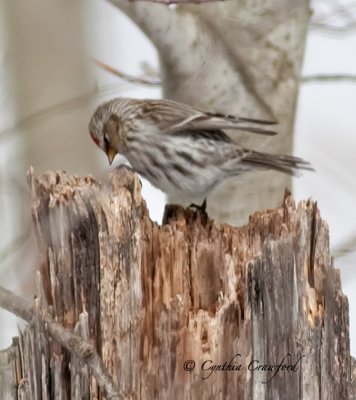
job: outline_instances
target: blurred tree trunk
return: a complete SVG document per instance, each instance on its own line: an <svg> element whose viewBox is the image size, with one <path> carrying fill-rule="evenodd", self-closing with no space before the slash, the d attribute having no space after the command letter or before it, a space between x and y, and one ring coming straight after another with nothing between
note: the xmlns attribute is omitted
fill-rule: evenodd
<svg viewBox="0 0 356 400"><path fill-rule="evenodd" d="M151 40L156 47L160 57L164 96L173 99L225 113L279 121L279 136L262 138L258 135L234 133L239 142L256 150L288 154L292 153L294 120L304 48L310 13L309 1L270 0L259 2L252 0L240 0L194 5L184 5L171 8L161 5L123 0L110 0L134 21ZM276 207L286 187L291 187L291 177L273 172L251 173L241 181L231 180L208 199L208 210L210 215L219 220L235 225L245 224L249 214L257 210Z"/></svg>
<svg viewBox="0 0 356 400"><path fill-rule="evenodd" d="M99 184L91 178L80 178L62 173L49 173L38 178L30 177L35 227L42 255L41 280L37 301L52 310L54 319L94 344L125 398L150 399L280 399L347 400L352 386L349 341L348 303L340 288L339 272L332 266L327 225L320 217L316 204L310 201L295 205L291 197L286 197L281 208L253 214L248 225L237 228L215 222L191 210L172 206L167 209L168 224L160 226L150 221L137 177L124 167L110 174L107 183ZM27 382L28 398L74 399L97 398L99 391L86 366L79 362L48 337L45 326L36 318L35 323L27 328L20 338L21 355L16 359L22 382ZM262 370L262 366L281 364L294 369L274 372ZM225 363L225 370L217 369Z"/></svg>
<svg viewBox="0 0 356 400"><path fill-rule="evenodd" d="M1 250L7 245L14 243L10 253L12 257L2 263L1 281L8 287L21 288L21 292L31 297L34 291L33 268L37 263L36 245L32 234L26 183L26 172L30 165L41 171L59 168L78 173L94 173L99 169L94 156L96 150L87 136L87 125L90 115L90 99L78 100L78 96L88 93L92 88L93 81L90 75L88 57L86 53L86 40L83 30L83 3L66 0L57 0L49 2L42 0L25 1L21 0L14 1L0 0L3 36L4 43L2 57L4 71L2 75L2 112L6 118L5 124L1 121L0 147L4 147L2 160L1 189L5 192L0 195L5 196L4 205L0 212L0 217L3 229L1 233ZM1 314L0 319L6 319L6 329L10 324L7 317Z"/></svg>
<svg viewBox="0 0 356 400"><path fill-rule="evenodd" d="M57 0L50 2L42 0L33 0L31 3L21 0L14 2L6 2L7 21L10 49L8 55L13 73L16 114L19 123L12 133L21 133L23 142L21 155L22 164L21 177L26 176L28 165L32 165L39 171L61 168L77 173L87 173L95 168L94 154L96 150L90 140L82 140L87 137L87 126L91 111L90 98L77 99L81 95L88 94L94 84L90 74L89 61L86 49L86 39L83 26L86 10L82 2L73 2L69 0Z"/></svg>

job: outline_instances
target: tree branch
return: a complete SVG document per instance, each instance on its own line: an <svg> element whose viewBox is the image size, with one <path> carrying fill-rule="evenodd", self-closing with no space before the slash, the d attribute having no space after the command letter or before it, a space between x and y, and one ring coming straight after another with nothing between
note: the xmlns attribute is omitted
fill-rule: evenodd
<svg viewBox="0 0 356 400"><path fill-rule="evenodd" d="M83 94L54 104L36 111L17 120L13 126L8 127L3 130L0 130L0 140L4 139L21 131L19 128L28 127L42 119L52 117L52 116L67 112L68 110L72 111L72 110L90 102L90 100L99 96L109 95L118 93L118 91L123 89L124 85L119 85L107 84Z"/></svg>
<svg viewBox="0 0 356 400"><path fill-rule="evenodd" d="M161 86L161 80L147 79L133 76L122 72L98 60L94 59L94 61L99 67L112 74L128 82L138 84L157 87Z"/></svg>
<svg viewBox="0 0 356 400"><path fill-rule="evenodd" d="M340 258L353 252L356 250L356 235L352 235L340 245L336 247L333 251L333 257L338 258Z"/></svg>
<svg viewBox="0 0 356 400"><path fill-rule="evenodd" d="M329 82L331 81L340 82L344 81L349 82L356 82L356 75L348 74L317 74L313 75L308 75L301 78L302 83Z"/></svg>
<svg viewBox="0 0 356 400"><path fill-rule="evenodd" d="M51 337L57 340L62 346L81 360L86 363L100 387L106 395L108 399L115 400L124 399L120 396L118 388L107 371L102 360L92 345L86 342L79 336L74 334L66 329L61 325L53 320L52 316L45 310L39 312L46 328ZM6 289L0 286L0 307L20 317L29 323L34 316L34 308L25 300ZM38 301L35 301L35 308L39 307Z"/></svg>
<svg viewBox="0 0 356 400"><path fill-rule="evenodd" d="M310 25L312 29L323 31L327 33L340 34L346 34L351 33L356 27L356 16L355 18L356 5L355 3L343 4L339 4L339 2L328 1L328 5L329 11L322 13L322 9L321 6L319 11L317 6L317 8Z"/></svg>
<svg viewBox="0 0 356 400"><path fill-rule="evenodd" d="M338 34L342 35L343 34L349 34L353 32L356 28L356 22L351 22L342 26L340 26L319 22L314 22L311 24L311 28L317 30L323 31L327 33Z"/></svg>
<svg viewBox="0 0 356 400"><path fill-rule="evenodd" d="M179 4L199 4L211 2L222 2L227 0L128 0L131 2L146 2L157 3L166 5Z"/></svg>
<svg viewBox="0 0 356 400"><path fill-rule="evenodd" d="M0 307L21 318L28 322L32 319L33 315L33 309L28 302L6 289L0 286Z"/></svg>

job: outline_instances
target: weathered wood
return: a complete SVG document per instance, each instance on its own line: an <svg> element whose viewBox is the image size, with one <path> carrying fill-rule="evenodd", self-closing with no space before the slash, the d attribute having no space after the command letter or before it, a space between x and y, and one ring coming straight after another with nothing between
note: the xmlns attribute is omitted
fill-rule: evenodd
<svg viewBox="0 0 356 400"><path fill-rule="evenodd" d="M37 178L30 176L35 226L42 256L41 273L44 292L39 297L52 308L55 319L67 328L74 329L96 346L110 372L126 398L147 399L340 399L349 399L352 389L348 323L348 303L341 290L339 272L333 267L329 251L328 229L313 201L305 201L296 206L292 198L287 196L281 208L254 213L247 225L237 228L215 222L194 211L177 206L170 209L167 225L159 226L150 220L144 201L141 197L138 176L122 167L110 173L107 182L100 184L92 178L80 178L63 173L48 173ZM45 327L35 323L23 333L20 343L23 379L30 381L31 398L59 399L100 398L101 394L86 366L75 360L48 336ZM250 371L249 367L278 364L283 360L286 365L295 365L295 371ZM230 364L234 370L217 370L226 361L225 368Z"/></svg>
<svg viewBox="0 0 356 400"><path fill-rule="evenodd" d="M17 399L17 383L18 385L16 370L16 357L18 349L18 343L17 339L14 339L11 345L6 349L0 351L0 399L13 400Z"/></svg>

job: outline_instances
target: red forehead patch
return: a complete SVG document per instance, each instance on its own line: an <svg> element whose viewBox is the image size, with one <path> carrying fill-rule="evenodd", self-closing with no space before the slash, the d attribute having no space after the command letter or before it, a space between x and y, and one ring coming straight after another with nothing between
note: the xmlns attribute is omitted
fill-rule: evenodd
<svg viewBox="0 0 356 400"><path fill-rule="evenodd" d="M91 132L90 131L90 135L95 144L100 147L99 144L99 139Z"/></svg>

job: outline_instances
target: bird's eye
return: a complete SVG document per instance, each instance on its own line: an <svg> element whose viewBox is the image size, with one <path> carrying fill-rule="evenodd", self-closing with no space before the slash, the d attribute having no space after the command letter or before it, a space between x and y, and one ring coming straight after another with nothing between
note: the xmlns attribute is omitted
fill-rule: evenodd
<svg viewBox="0 0 356 400"><path fill-rule="evenodd" d="M110 147L110 144L108 139L107 138L105 134L104 136L104 148L105 152L109 152L108 151Z"/></svg>

